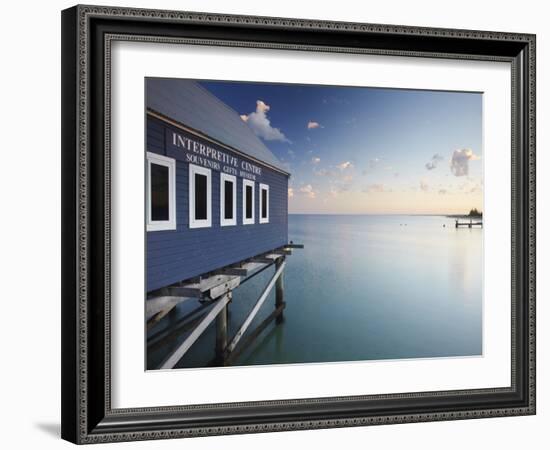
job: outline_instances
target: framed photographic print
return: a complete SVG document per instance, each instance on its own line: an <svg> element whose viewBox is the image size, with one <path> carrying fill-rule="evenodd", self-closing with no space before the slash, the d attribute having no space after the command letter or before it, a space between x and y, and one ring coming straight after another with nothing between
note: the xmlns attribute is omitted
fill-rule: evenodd
<svg viewBox="0 0 550 450"><path fill-rule="evenodd" d="M120 441L535 414L535 35L88 6L76 6L62 12L62 185L63 189L62 346L62 437L76 443Z"/></svg>

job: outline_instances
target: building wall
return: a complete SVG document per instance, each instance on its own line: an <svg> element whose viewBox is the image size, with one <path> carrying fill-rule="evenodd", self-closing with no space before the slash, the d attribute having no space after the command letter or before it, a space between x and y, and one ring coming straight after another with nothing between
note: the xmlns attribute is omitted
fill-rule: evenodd
<svg viewBox="0 0 550 450"><path fill-rule="evenodd" d="M189 170L184 151L175 151L167 140L172 131L244 160L248 159L234 154L228 150L194 136L152 117L147 117L147 151L176 158L176 208L177 230L147 232L147 291L154 290L225 266L273 249L288 243L288 176L262 166L262 174L255 179L255 223L250 225L242 225L242 178L237 177L237 225L220 227L220 172L212 169L212 227L189 229ZM270 197L269 224L259 224L259 183L268 184ZM259 163L247 160L255 165Z"/></svg>

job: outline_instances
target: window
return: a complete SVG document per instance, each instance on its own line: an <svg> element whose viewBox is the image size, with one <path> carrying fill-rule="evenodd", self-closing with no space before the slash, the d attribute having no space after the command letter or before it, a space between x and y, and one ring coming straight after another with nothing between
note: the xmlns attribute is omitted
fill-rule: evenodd
<svg viewBox="0 0 550 450"><path fill-rule="evenodd" d="M175 173L175 160L155 153L147 152L147 184L146 207L146 227L147 231L176 230Z"/></svg>
<svg viewBox="0 0 550 450"><path fill-rule="evenodd" d="M196 228L211 227L211 171L212 170L191 164L189 164L189 228Z"/></svg>
<svg viewBox="0 0 550 450"><path fill-rule="evenodd" d="M254 224L254 182L250 180L243 179L243 224Z"/></svg>
<svg viewBox="0 0 550 450"><path fill-rule="evenodd" d="M269 223L269 186L265 184L259 184L260 206L260 218L259 223Z"/></svg>
<svg viewBox="0 0 550 450"><path fill-rule="evenodd" d="M236 217L236 193L237 191L236 186L237 182L235 176L221 173L220 180L220 226L227 226L236 225L237 222Z"/></svg>

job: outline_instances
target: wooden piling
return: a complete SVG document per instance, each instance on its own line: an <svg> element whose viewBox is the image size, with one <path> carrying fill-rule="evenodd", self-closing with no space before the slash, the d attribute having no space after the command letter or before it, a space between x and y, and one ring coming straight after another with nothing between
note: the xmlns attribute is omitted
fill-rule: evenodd
<svg viewBox="0 0 550 450"><path fill-rule="evenodd" d="M275 309L280 311L276 318L276 323L278 324L282 323L284 319L283 315L284 301L284 270L276 281L275 292ZM285 257L280 257L282 258L277 259L275 265L277 270L282 266L285 260Z"/></svg>
<svg viewBox="0 0 550 450"><path fill-rule="evenodd" d="M179 347L160 364L159 369L172 369L201 335L208 326L215 320L222 309L224 309L229 301L229 296L225 294L217 300L209 311L201 320L186 339L181 343Z"/></svg>
<svg viewBox="0 0 550 450"><path fill-rule="evenodd" d="M157 297L151 297L148 301L147 316L150 328L164 317L179 303L185 301L194 301L200 305L196 309L179 320L175 327L162 330L147 339L148 348L156 347L180 337L182 333L189 334L177 348L160 363L158 369L170 369L176 366L183 357L210 325L215 322L215 357L211 364L218 366L230 365L246 350L274 319L277 325L284 321L283 312L285 307L284 294L284 270L286 266L286 256L291 255L293 248L303 248L302 244L290 244L207 274L194 280L184 281L166 287L156 292ZM275 273L241 326L232 338L228 339L229 304L232 299L232 292L242 283L272 266L275 265ZM252 323L273 288L275 288L275 307L271 314L265 319L237 346ZM202 309L208 310L201 314Z"/></svg>
<svg viewBox="0 0 550 450"><path fill-rule="evenodd" d="M225 353L228 341L228 304L226 304L220 312L216 318L216 339L215 348L216 360L217 364L221 365L225 365ZM230 293L225 294L229 299L230 302L232 297L232 292L228 292Z"/></svg>
<svg viewBox="0 0 550 450"><path fill-rule="evenodd" d="M247 316L245 320L236 333L227 347L226 353L230 353L234 351L235 348L252 322L255 317L271 291L283 272L285 267L284 261L277 270L272 278L262 293L260 297Z"/></svg>
<svg viewBox="0 0 550 450"><path fill-rule="evenodd" d="M233 351L228 353L225 361L225 365L232 365L237 358L254 343L257 337L266 329L269 324L281 314L287 304L283 303L280 307L276 309L253 330L248 337L244 339L238 347Z"/></svg>

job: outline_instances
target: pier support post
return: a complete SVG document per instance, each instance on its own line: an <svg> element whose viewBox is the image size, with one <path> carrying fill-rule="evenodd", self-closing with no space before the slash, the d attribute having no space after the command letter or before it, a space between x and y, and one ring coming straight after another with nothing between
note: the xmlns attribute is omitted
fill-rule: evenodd
<svg viewBox="0 0 550 450"><path fill-rule="evenodd" d="M228 341L228 328L227 324L228 314L228 305L226 304L216 317L216 345L215 347L216 361L218 364L225 365L225 353ZM224 295L229 298L229 301L231 301L232 293L230 292Z"/></svg>
<svg viewBox="0 0 550 450"><path fill-rule="evenodd" d="M275 309L277 309L284 304L284 270L279 277L276 282L275 291ZM285 260L285 257L281 257L276 260L275 265L276 272L281 267ZM282 308L280 314L276 318L276 324L282 323L284 319Z"/></svg>

